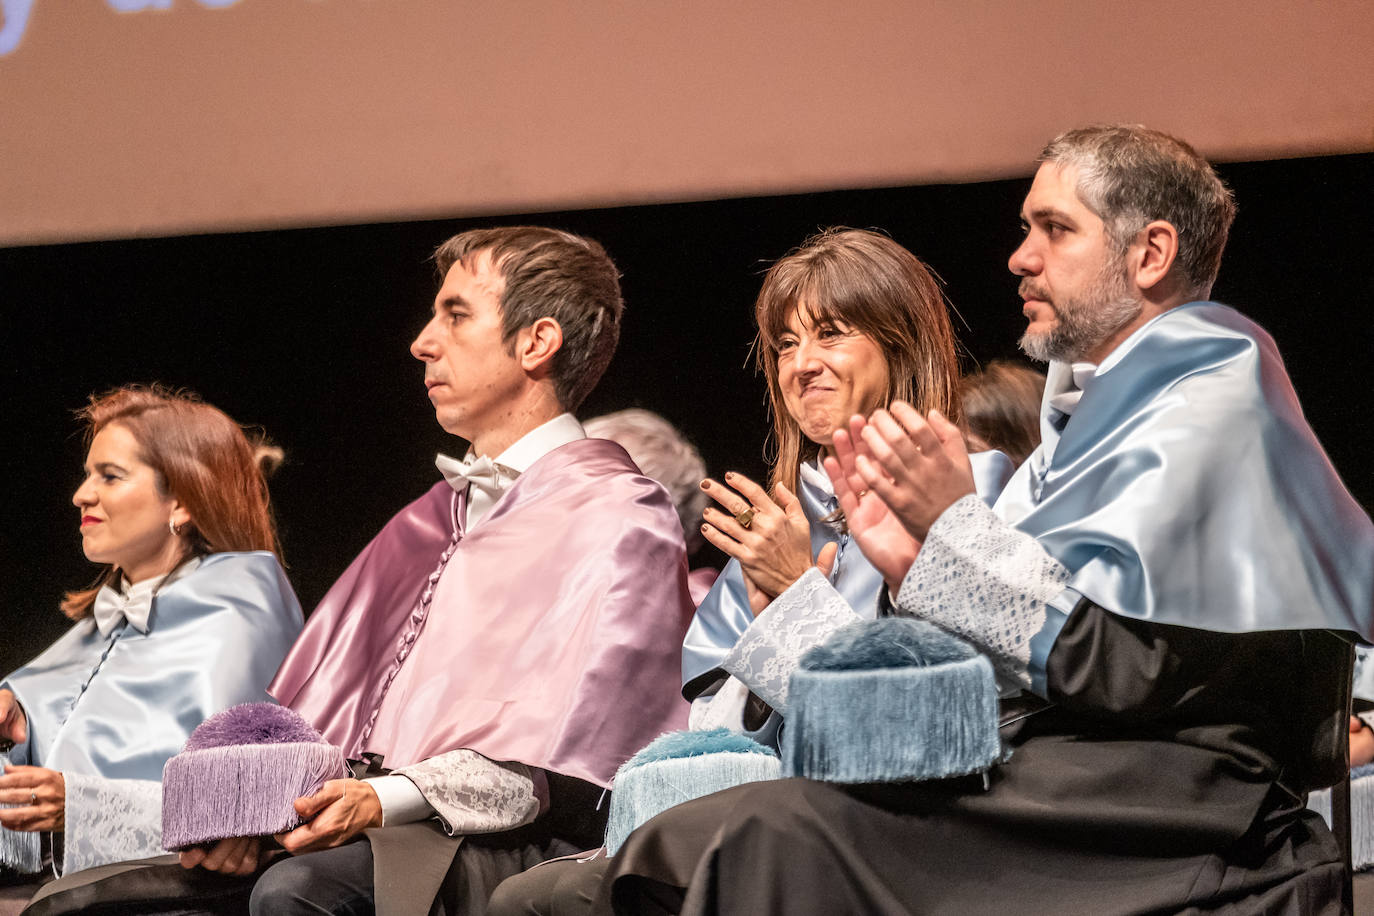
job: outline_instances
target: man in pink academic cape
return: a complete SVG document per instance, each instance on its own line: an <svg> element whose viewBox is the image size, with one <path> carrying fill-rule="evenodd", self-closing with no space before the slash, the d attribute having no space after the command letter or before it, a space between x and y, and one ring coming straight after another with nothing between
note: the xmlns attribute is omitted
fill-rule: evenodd
<svg viewBox="0 0 1374 916"><path fill-rule="evenodd" d="M603 374L617 343L623 307L616 268L597 242L536 226L469 231L446 241L435 254L443 279L429 322L411 346L441 427L472 444L463 462L440 455L436 462L445 478L389 522L326 595L268 691L306 718L352 759L369 761L371 777L335 780L295 805L305 823L277 838L291 856L270 866L253 887L253 913L344 912L427 913L437 896L449 912L480 912L495 883L545 858L599 844L597 802L620 764L657 734L685 725L685 708L676 689L681 641L692 613L681 528L670 497L609 440L587 438L572 413ZM258 838L239 838L182 854L182 862L236 875L255 871L265 844Z"/></svg>

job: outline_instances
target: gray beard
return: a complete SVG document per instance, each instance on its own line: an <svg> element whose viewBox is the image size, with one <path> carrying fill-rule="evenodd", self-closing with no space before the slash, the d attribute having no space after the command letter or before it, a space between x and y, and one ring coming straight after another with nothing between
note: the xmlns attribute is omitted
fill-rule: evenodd
<svg viewBox="0 0 1374 916"><path fill-rule="evenodd" d="M1029 358L1042 362L1058 361L1068 363L1082 361L1105 342L1139 316L1144 304L1131 293L1122 274L1121 260L1117 260L1105 267L1097 282L1079 296L1066 298L1050 303L1055 310L1057 320L1047 332L1033 334L1028 330L1019 341L1019 347Z"/></svg>

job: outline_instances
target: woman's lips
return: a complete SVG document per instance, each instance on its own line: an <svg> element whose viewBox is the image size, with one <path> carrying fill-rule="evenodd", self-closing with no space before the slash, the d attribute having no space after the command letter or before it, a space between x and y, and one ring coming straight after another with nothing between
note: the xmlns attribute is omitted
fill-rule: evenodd
<svg viewBox="0 0 1374 916"><path fill-rule="evenodd" d="M103 520L92 516L83 516L81 519L80 527L85 528L92 525L100 523Z"/></svg>

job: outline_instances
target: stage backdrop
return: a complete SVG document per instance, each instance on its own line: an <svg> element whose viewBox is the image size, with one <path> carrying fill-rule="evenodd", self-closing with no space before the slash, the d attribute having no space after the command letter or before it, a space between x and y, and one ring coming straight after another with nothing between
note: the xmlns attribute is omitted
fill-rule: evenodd
<svg viewBox="0 0 1374 916"><path fill-rule="evenodd" d="M616 0L466 2L462 0L0 0L0 245L488 214L994 178L1025 174L1030 156L1055 131L1085 122L1131 120L1177 132L1219 161L1374 150L1374 20L1368 0L1160 0L1147 4L1091 0L787 0L783 2Z"/></svg>
<svg viewBox="0 0 1374 916"><path fill-rule="evenodd" d="M440 478L432 463L435 450L461 455L464 444L439 430L408 345L423 324L437 284L427 257L437 243L462 228L508 221L484 218L0 249L0 409L0 677L55 637L66 625L55 608L63 590L87 584L95 570L81 557L78 512L69 500L80 480L83 448L71 415L89 393L134 380L189 386L245 423L259 424L287 450L287 462L272 482L291 577L308 609L391 514ZM824 225L878 226L929 261L947 282L971 362L1012 355L1025 322L1006 259L1020 238L1017 213L1029 181L1014 180L536 214L527 219L592 235L604 242L624 273L627 315L619 354L581 415L638 405L665 413L698 443L713 473L765 474L765 388L749 362L753 301L765 265ZM1348 484L1366 506L1374 506L1374 387L1371 382L1374 222L1374 154L1224 165L1220 171L1236 190L1241 209L1215 294L1257 318L1276 336L1308 416Z"/></svg>

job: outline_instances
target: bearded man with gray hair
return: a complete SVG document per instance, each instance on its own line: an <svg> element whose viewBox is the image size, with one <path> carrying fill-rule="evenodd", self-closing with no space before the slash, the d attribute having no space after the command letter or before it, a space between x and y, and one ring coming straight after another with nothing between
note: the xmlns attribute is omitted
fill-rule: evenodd
<svg viewBox="0 0 1374 916"><path fill-rule="evenodd" d="M924 619L972 643L992 661L1002 682L1001 738L1011 757L985 780L845 786L796 779L749 785L671 809L629 836L601 890L618 912L976 913L1342 912L1340 854L1325 824L1303 806L1307 792L1344 776L1353 641L1369 639L1374 608L1374 524L1349 495L1305 421L1273 341L1258 325L1209 297L1235 209L1230 194L1208 164L1183 141L1141 127L1111 126L1069 131L1048 145L1022 211L1026 237L1010 258L1029 323L1021 347L1050 365L1041 416L1043 443L1018 470L992 509L977 500L960 432L944 418L899 404L837 430L827 468L856 541L874 564L918 550L908 569L880 569L901 582L894 611Z"/></svg>

